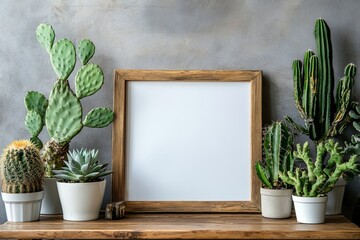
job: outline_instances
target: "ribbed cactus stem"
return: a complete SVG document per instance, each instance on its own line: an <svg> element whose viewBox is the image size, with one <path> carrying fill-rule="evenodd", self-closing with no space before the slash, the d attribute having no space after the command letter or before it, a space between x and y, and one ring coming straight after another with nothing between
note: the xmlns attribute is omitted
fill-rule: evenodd
<svg viewBox="0 0 360 240"><path fill-rule="evenodd" d="M326 22L322 19L317 19L315 26L315 35L317 54L319 58L319 78L321 79L319 89L320 90L319 95L318 107L319 115L319 121L322 131L326 133L330 128L332 122L333 108L333 101L334 78L332 62L332 47L330 35L330 30Z"/></svg>
<svg viewBox="0 0 360 240"><path fill-rule="evenodd" d="M15 141L5 148L4 152L1 159L1 175L2 191L9 193L28 193L42 191L43 189L44 167L39 155L39 151L30 141L26 140L19 141Z"/></svg>

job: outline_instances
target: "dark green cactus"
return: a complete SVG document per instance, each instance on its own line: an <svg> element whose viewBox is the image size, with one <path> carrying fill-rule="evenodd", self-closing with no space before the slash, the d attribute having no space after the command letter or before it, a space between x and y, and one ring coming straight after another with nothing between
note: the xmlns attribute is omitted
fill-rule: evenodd
<svg viewBox="0 0 360 240"><path fill-rule="evenodd" d="M332 50L330 34L330 30L324 19L317 19L315 26L315 35L317 54L316 56L311 50L307 50L304 56L303 65L300 60L293 60L293 66L294 96L295 104L301 117L305 122L305 127L301 126L295 123L290 117L286 117L287 122L291 124L295 130L307 135L314 141L325 141L331 137L335 137L343 133L349 122L347 116L350 109L350 100L356 72L356 66L353 64L349 64L345 67L344 76L338 83L335 99L334 98L334 78L332 62Z"/></svg>
<svg viewBox="0 0 360 240"><path fill-rule="evenodd" d="M25 140L21 140L12 142L9 146L4 149L4 152L1 158L1 175L2 191L8 193L28 193L41 191L43 190L44 170L43 162L40 158L39 151L30 141Z"/></svg>
<svg viewBox="0 0 360 240"><path fill-rule="evenodd" d="M294 164L292 153L293 149L293 135L289 130L284 123L279 122L275 122L267 128L263 140L263 152L264 160L257 162L255 168L257 175L262 182L265 187L272 189L283 188L287 187L285 183L279 178L279 172L292 171Z"/></svg>
<svg viewBox="0 0 360 240"><path fill-rule="evenodd" d="M360 107L359 103L355 102L354 101L352 105L352 109L349 113L349 116L351 119L353 123L353 126L358 133L351 136L351 142L349 143L345 143L346 145L346 152L350 154L355 154L360 155Z"/></svg>
<svg viewBox="0 0 360 240"><path fill-rule="evenodd" d="M109 108L96 108L90 111L83 121L83 110L80 99L91 95L95 93L102 87L104 80L103 72L99 66L88 62L95 53L95 46L90 40L86 39L80 41L78 45L78 54L81 61L84 64L77 73L75 79L76 95L69 86L68 78L74 69L76 62L76 50L73 43L66 39L62 39L52 44L54 40L51 36L55 36L52 27L46 24L40 24L37 30L37 37L40 43L49 53L51 62L54 70L59 77L50 94L48 103L45 108L44 115L44 121L51 139L50 141L46 143L41 152L41 156L46 163L46 177L52 177L52 169L59 169L66 159L66 155L71 139L81 131L84 126L99 128L105 127L113 121L114 114ZM38 134L39 126L34 119L39 119L33 116L29 119L29 132ZM31 135L35 142L38 138ZM40 108L39 103L33 105Z"/></svg>
<svg viewBox="0 0 360 240"><path fill-rule="evenodd" d="M294 158L303 161L307 167L306 169L297 168L293 171L281 172L280 177L283 181L295 187L295 195L307 197L316 197L325 195L332 190L335 184L343 173L347 171L354 172L359 172L360 163L358 155L351 155L349 159L344 159L344 149L337 143L335 143L333 139L330 139L319 143L316 148L316 159L314 162L311 157L310 150L308 142L305 142L302 147L299 143L295 152L294 150ZM323 164L328 154L327 164Z"/></svg>

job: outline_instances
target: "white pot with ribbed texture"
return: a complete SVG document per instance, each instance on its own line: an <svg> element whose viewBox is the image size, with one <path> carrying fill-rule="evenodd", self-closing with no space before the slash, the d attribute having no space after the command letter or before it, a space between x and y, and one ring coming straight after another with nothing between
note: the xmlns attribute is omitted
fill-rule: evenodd
<svg viewBox="0 0 360 240"><path fill-rule="evenodd" d="M97 182L81 183L71 183L57 182L57 185L63 212L63 219L71 221L85 221L94 220L98 218L105 190L106 180Z"/></svg>
<svg viewBox="0 0 360 240"><path fill-rule="evenodd" d="M261 197L261 208L262 216L268 218L288 218L291 216L292 202L292 197L293 189L268 189L262 188L260 189Z"/></svg>
<svg viewBox="0 0 360 240"><path fill-rule="evenodd" d="M294 196L293 194L292 198L293 198L296 215L297 221L301 223L312 224L317 224L324 223L325 221L325 214L326 208L327 196L321 197L304 197Z"/></svg>
<svg viewBox="0 0 360 240"><path fill-rule="evenodd" d="M43 198L40 214L62 214L62 210L59 196L57 186L57 179L55 178L45 178L44 191L44 200Z"/></svg>
<svg viewBox="0 0 360 240"><path fill-rule="evenodd" d="M337 182L334 187L333 190L328 193L328 199L326 207L326 215L334 215L341 214L343 198L347 182L341 177Z"/></svg>
<svg viewBox="0 0 360 240"><path fill-rule="evenodd" d="M2 199L4 203L6 211L7 219L10 222L23 222L34 221L39 220L41 204L44 195L44 191L39 192L29 193L6 193L2 192Z"/></svg>

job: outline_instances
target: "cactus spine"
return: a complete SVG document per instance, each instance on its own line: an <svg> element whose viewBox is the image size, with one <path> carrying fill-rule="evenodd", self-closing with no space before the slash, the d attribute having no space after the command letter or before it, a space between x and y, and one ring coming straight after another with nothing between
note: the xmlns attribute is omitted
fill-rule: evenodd
<svg viewBox="0 0 360 240"><path fill-rule="evenodd" d="M15 141L5 148L3 154L1 158L1 169L2 191L8 193L28 193L42 191L43 189L44 168L43 163L39 155L39 150L30 141L26 140L21 140L19 141Z"/></svg>
<svg viewBox="0 0 360 240"><path fill-rule="evenodd" d="M293 148L293 135L289 130L284 123L280 122L275 122L267 128L263 140L263 150L264 160L261 162L257 162L255 168L257 175L262 182L264 186L271 189L275 188L285 188L286 184L283 183L279 177L279 172L292 171L294 163L292 154Z"/></svg>
<svg viewBox="0 0 360 240"><path fill-rule="evenodd" d="M47 24L40 24L36 31L36 35L39 42L48 52L54 70L58 78L50 94L48 103L45 97L46 103L45 111L38 111L40 118L33 113L29 113L32 109L28 108L29 114L29 118L26 122L26 126L32 137L38 139L38 135L45 124L51 139L41 150L41 156L46 164L46 177L52 177L52 170L61 168L65 159L71 139L79 133L84 126L99 128L105 127L113 121L114 115L113 111L107 108L96 108L90 111L83 121L83 109L80 100L97 92L102 86L104 82L104 76L100 67L96 64L88 63L95 52L95 46L90 40L86 39L80 41L77 49L79 57L83 65L77 73L75 79L75 94L70 87L68 79L74 69L76 62L76 50L74 44L70 41L66 39L60 39L54 43L55 37L55 33L52 27ZM36 108L40 108L40 103L34 104ZM38 122L41 117L41 124Z"/></svg>
<svg viewBox="0 0 360 240"><path fill-rule="evenodd" d="M295 193L297 196L310 197L316 197L324 195L332 190L339 177L346 171L359 172L360 163L357 155L351 155L349 159L344 160L343 148L341 147L331 139L324 142L320 142L317 146L316 151L316 159L314 163L311 157L309 145L307 141L303 145L297 144L297 148L294 152L294 157L304 162L307 167L306 169L296 168L295 172L291 171L283 172L280 173L280 178L285 182L295 187ZM326 167L324 165L325 158L328 153L329 157Z"/></svg>
<svg viewBox="0 0 360 240"><path fill-rule="evenodd" d="M297 130L307 135L313 140L318 142L327 140L328 138L335 137L343 132L348 123L346 117L349 111L350 105L350 98L356 72L356 66L353 64L348 64L345 68L344 73L344 77L338 82L336 94L336 99L334 99L334 78L332 62L332 48L329 27L323 19L317 19L315 26L315 35L317 55L310 50L307 50L304 56L303 65L300 60L293 60L293 66L294 96L295 104L301 117L306 122L304 127L297 124L289 117L284 118Z"/></svg>

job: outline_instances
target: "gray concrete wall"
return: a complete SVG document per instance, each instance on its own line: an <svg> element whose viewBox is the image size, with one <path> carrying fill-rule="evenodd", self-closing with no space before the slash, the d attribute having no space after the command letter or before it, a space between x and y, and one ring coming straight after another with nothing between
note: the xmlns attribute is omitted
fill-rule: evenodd
<svg viewBox="0 0 360 240"><path fill-rule="evenodd" d="M58 38L66 37L76 42L83 38L90 38L96 45L97 51L93 61L103 67L106 82L103 88L94 96L85 99L85 112L95 106L112 107L112 84L113 72L115 68L142 69L262 69L264 75L263 90L264 102L263 110L264 124L281 118L285 115L298 116L292 97L292 78L291 63L294 58L301 58L307 48L314 49L313 26L315 19L319 17L325 18L332 30L335 74L338 78L347 62L351 62L360 65L360 1L330 1L326 0L302 1L289 0L207 1L203 0L193 1L172 0L138 1L91 0L69 1L23 0L25 1L0 0L0 149L13 140L28 137L23 122L26 112L23 103L23 98L28 90L37 90L47 95L56 79L46 52L39 45L35 37L35 29L40 22L50 23L55 29ZM104 129L85 129L73 139L71 147L99 148L101 157L105 161L111 161L111 127ZM351 183L351 188L346 200L350 204L346 207L349 217L353 207L352 202L359 192L359 182ZM2 201L0 207L0 221L5 221L6 217ZM359 101L360 82L354 87ZM110 192L108 187L105 202L109 201ZM45 130L41 138L46 139L47 135Z"/></svg>

